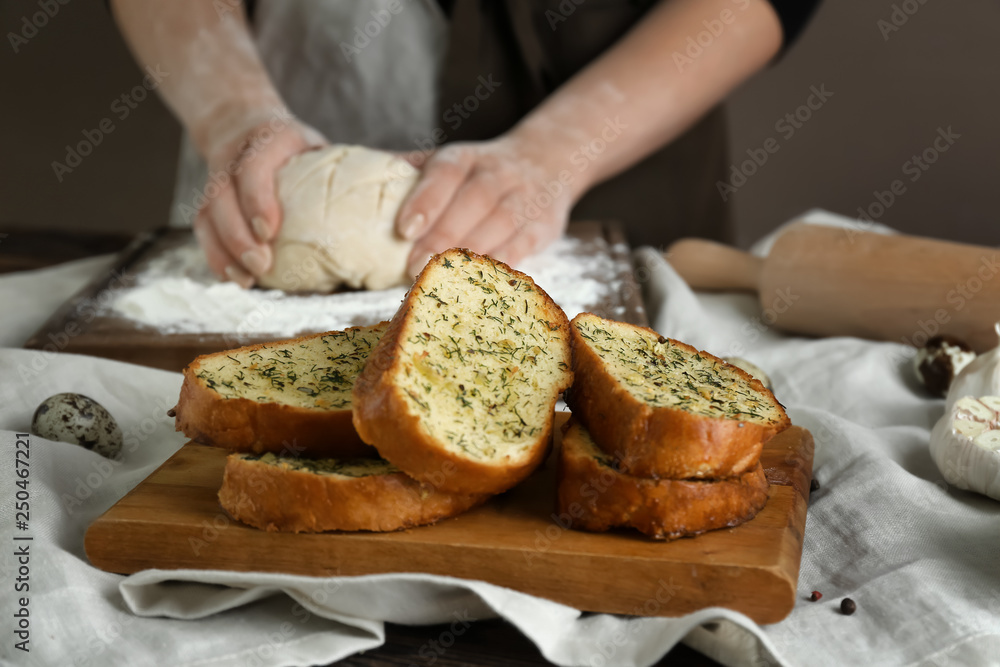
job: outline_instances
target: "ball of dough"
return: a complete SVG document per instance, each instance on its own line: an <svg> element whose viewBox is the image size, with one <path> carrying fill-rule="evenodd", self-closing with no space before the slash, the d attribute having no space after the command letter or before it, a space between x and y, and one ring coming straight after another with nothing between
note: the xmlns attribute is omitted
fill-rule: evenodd
<svg viewBox="0 0 1000 667"><path fill-rule="evenodd" d="M394 222L400 207L419 178L420 172L403 159L388 153L359 146L335 145L295 155L278 173L278 194L283 213L282 229L274 243L274 263L271 271L259 280L260 286L291 291L331 291L343 285L376 290L408 283L407 259L413 244L398 237L394 230Z"/></svg>

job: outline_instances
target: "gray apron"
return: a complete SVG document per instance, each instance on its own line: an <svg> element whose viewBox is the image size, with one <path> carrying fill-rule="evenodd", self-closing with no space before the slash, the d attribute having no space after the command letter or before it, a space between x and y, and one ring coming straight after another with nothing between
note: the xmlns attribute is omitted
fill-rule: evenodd
<svg viewBox="0 0 1000 667"><path fill-rule="evenodd" d="M293 113L334 143L352 143L390 150L427 150L436 138L451 141L487 140L505 132L556 88L619 39L654 4L649 0L589 0L579 5L565 0L456 0L449 22L435 0L367 0L349 3L339 0L259 0L254 20L258 49L274 84ZM726 128L722 108L717 108L674 142L618 176L594 188L573 208L572 219L621 220L631 243L662 246L683 235L732 240L726 205L716 191L715 182L726 178ZM190 205L203 189L207 171L186 137L182 149L171 224L190 225ZM501 82L478 107L457 125L447 110L470 95L489 75ZM403 9L392 15L390 6Z"/></svg>
<svg viewBox="0 0 1000 667"><path fill-rule="evenodd" d="M258 0L253 20L254 34L260 56L279 94L298 119L318 130L331 143L357 144L388 150L416 150L419 142L427 139L435 126L437 81L447 39L447 20L435 0L361 0L350 2L339 0ZM170 225L191 226L192 211L205 186L208 170L186 134L182 140ZM390 7L403 10L392 14Z"/></svg>

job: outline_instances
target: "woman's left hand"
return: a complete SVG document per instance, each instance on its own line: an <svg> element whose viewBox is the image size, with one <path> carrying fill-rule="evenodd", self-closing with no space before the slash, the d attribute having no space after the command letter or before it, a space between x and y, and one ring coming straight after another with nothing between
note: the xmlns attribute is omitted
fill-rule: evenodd
<svg viewBox="0 0 1000 667"><path fill-rule="evenodd" d="M544 146L536 145L514 135L506 135L496 140L448 145L430 156L424 165L422 177L400 210L396 223L397 232L404 238L416 240L408 262L411 275L416 275L426 263L430 255L454 247L464 247L509 263L515 263L555 241L564 231L577 194L572 172L558 167L569 156L546 157Z"/></svg>

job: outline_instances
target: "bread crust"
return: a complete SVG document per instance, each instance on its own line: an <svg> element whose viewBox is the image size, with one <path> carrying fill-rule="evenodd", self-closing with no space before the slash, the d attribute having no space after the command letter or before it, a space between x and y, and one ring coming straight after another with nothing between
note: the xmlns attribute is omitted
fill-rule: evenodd
<svg viewBox="0 0 1000 667"><path fill-rule="evenodd" d="M731 477L752 469L758 462L764 443L792 424L782 409L780 422L767 425L736 420L696 415L680 409L664 407L655 408L636 398L610 373L602 360L571 323L571 345L575 381L565 398L574 415L587 429L600 448L617 459L623 472L639 477L674 479ZM748 382L754 390L769 397L780 406L770 391L758 380L741 369L730 365L734 372ZM697 354L725 363L717 357L675 340L668 339L673 344L692 354ZM660 336L649 327L626 326Z"/></svg>
<svg viewBox="0 0 1000 667"><path fill-rule="evenodd" d="M518 464L496 460L490 462L478 461L449 451L421 428L419 415L413 412L401 389L394 381L395 375L403 370L404 357L397 352L408 335L409 318L416 292L433 262L454 249L434 256L417 278L355 383L353 391L354 425L362 440L373 445L383 457L415 479L429 484L440 490L455 493L500 493L510 488L525 478L544 461L551 445L555 402L559 394L571 384L572 376L568 371L563 385L554 388L553 410L549 413L538 437L529 447L529 454ZM568 320L559 306L527 276L496 260L465 250L459 250L475 259L496 262L517 277L531 282L544 301L546 314L566 334L569 327Z"/></svg>
<svg viewBox="0 0 1000 667"><path fill-rule="evenodd" d="M715 480L684 480L640 478L629 475L602 464L588 452L583 440L588 437L582 425L573 418L568 422L559 457L557 507L561 516L568 516L572 528L598 532L621 526L630 526L655 539L670 539L696 535L711 530L739 525L753 518L767 503L769 484L759 462L739 476Z"/></svg>
<svg viewBox="0 0 1000 667"><path fill-rule="evenodd" d="M234 518L258 529L275 532L372 531L393 531L432 523L461 513L485 501L490 494L449 494L417 482L401 472L353 478L324 475L246 460L236 454L227 458L223 481L218 495L221 506Z"/></svg>
<svg viewBox="0 0 1000 667"><path fill-rule="evenodd" d="M236 352L249 352L276 345L301 343L330 334L326 332L288 340L257 344L198 357L183 370L184 378L178 402L174 408L175 428L196 442L237 452L281 454L317 458L370 458L378 456L375 449L365 444L354 429L350 409L322 410L269 402L264 403L244 398L226 398L206 386L197 376L204 359Z"/></svg>

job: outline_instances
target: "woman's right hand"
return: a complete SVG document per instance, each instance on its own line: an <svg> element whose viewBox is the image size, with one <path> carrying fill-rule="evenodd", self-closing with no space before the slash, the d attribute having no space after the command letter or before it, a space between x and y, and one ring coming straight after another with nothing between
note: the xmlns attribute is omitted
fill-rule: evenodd
<svg viewBox="0 0 1000 667"><path fill-rule="evenodd" d="M269 118L245 123L244 128L215 137L211 147L205 150L209 173L203 192L205 200L194 221L194 232L206 255L210 268L221 278L249 287L272 267L273 257L270 243L276 237L281 226L282 213L277 194L277 174L290 158L303 152L327 144L326 140L315 130L297 121L286 112L274 111Z"/></svg>

